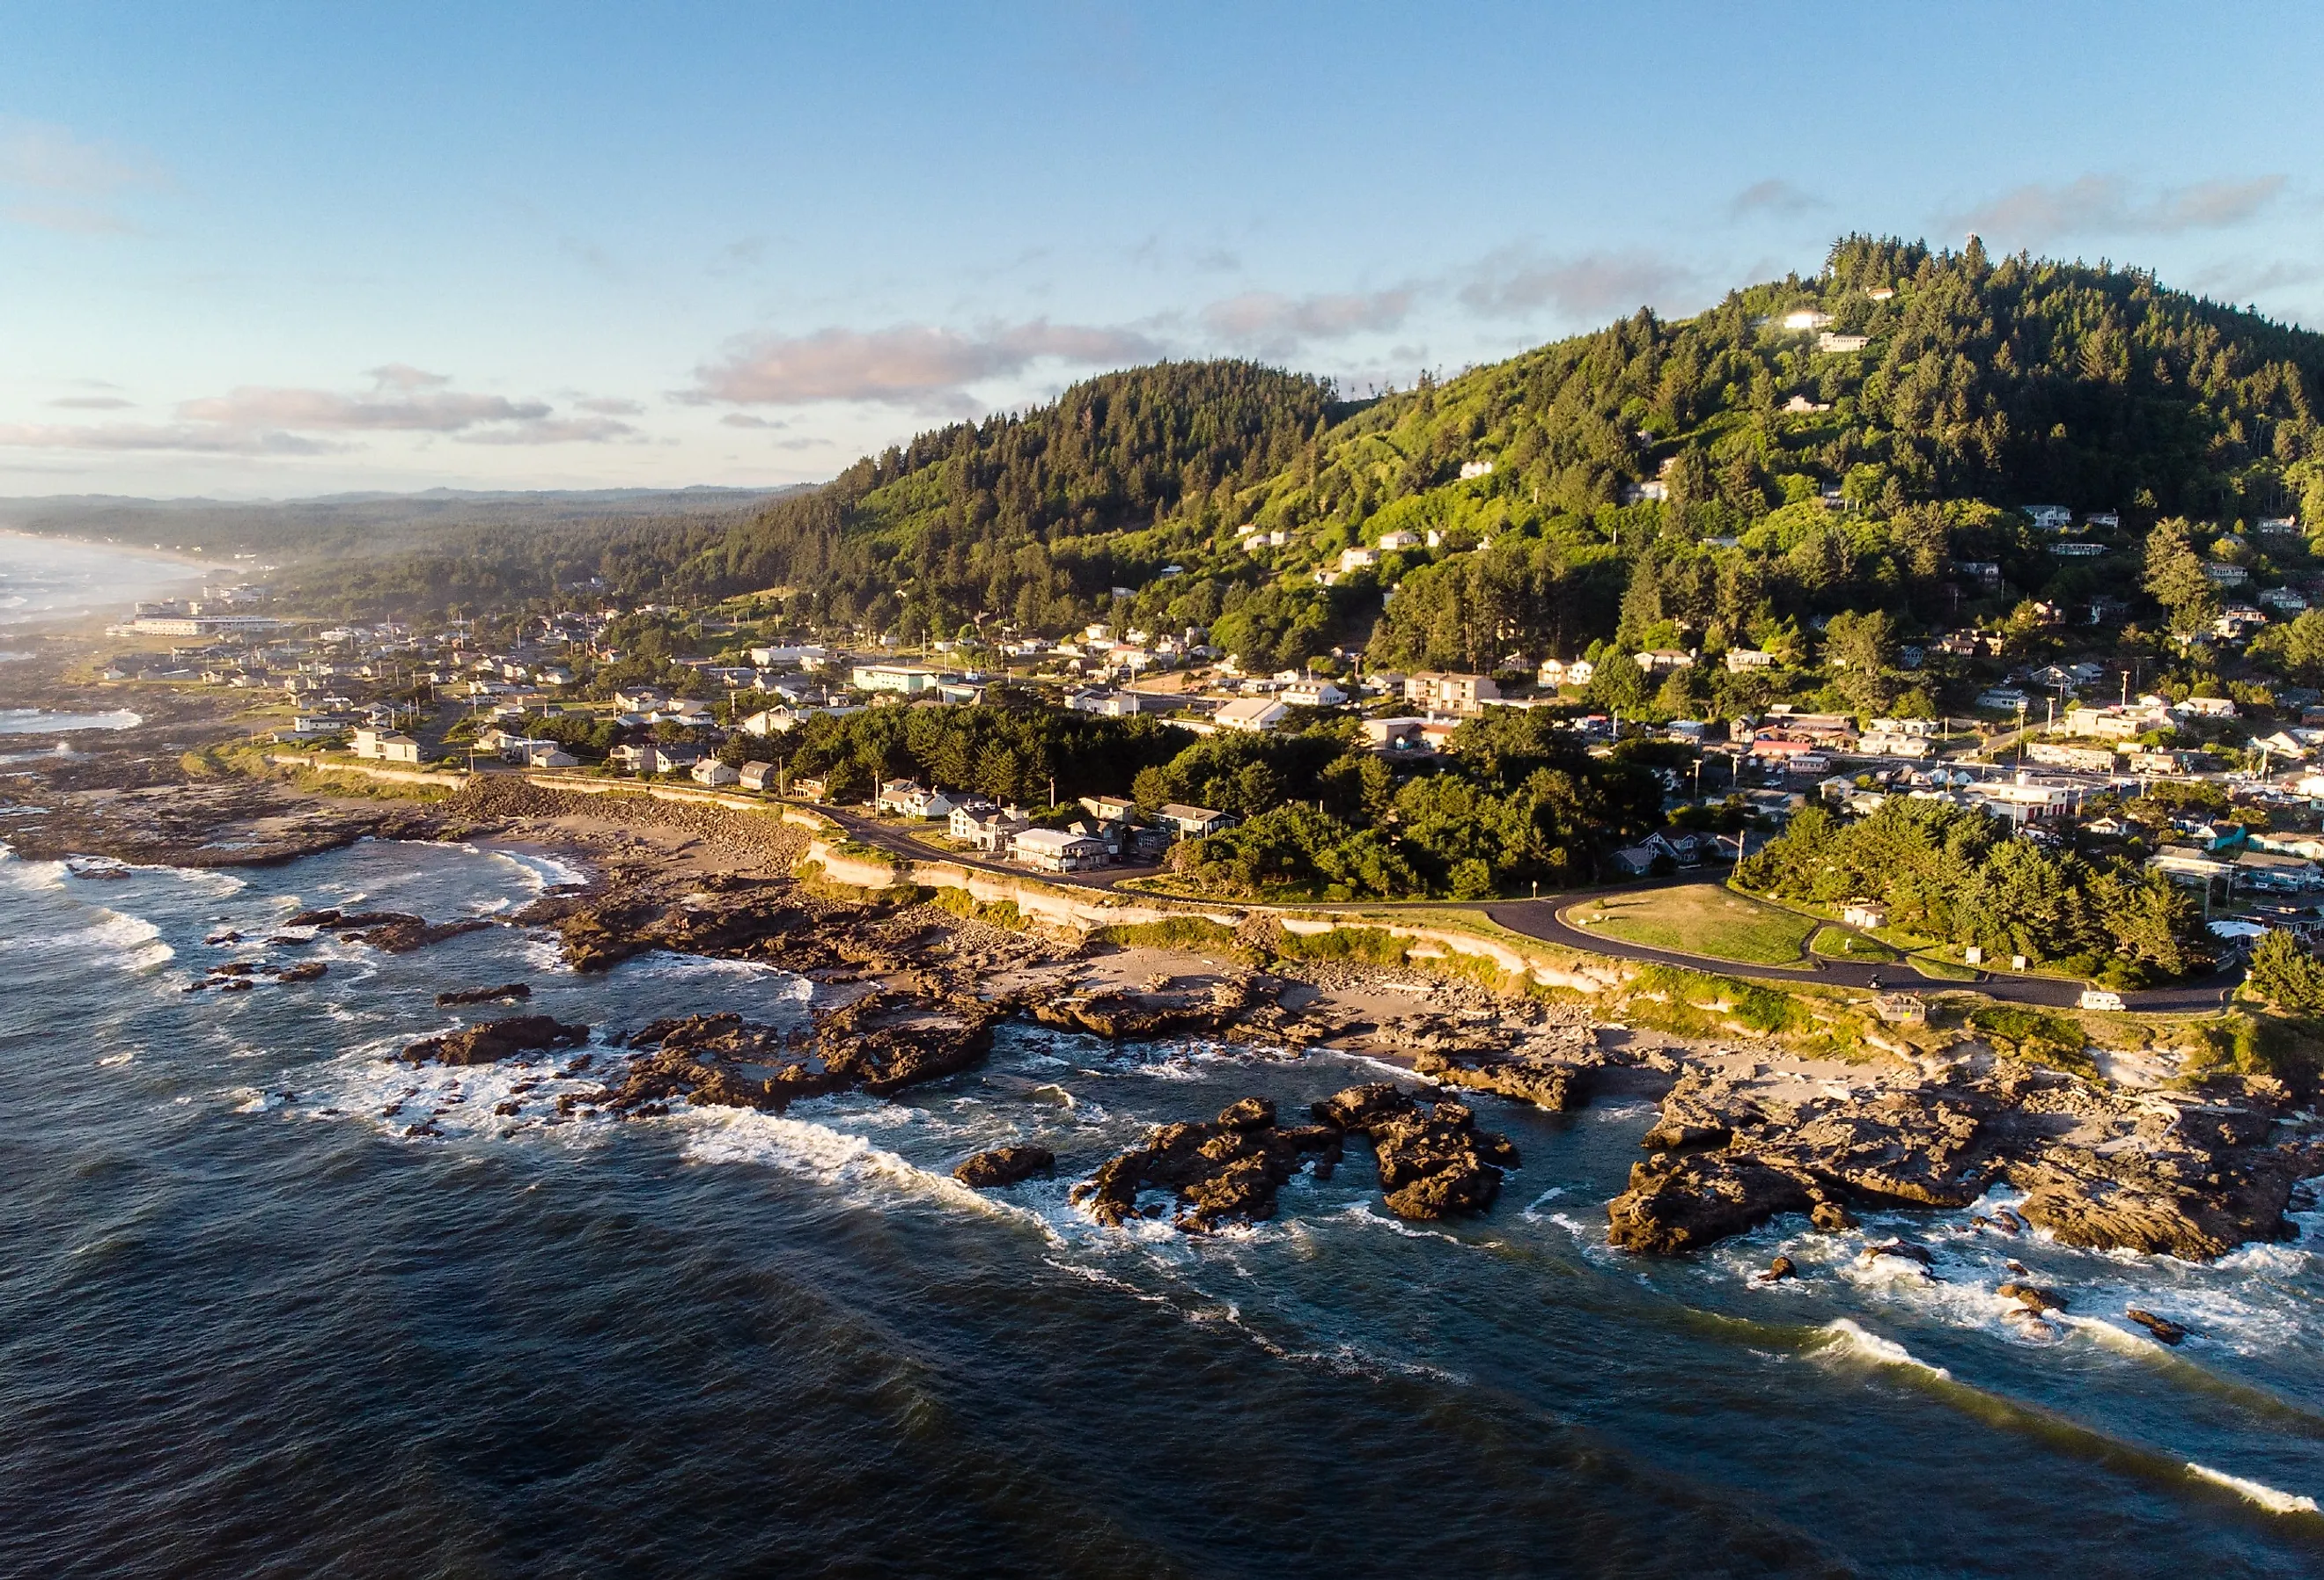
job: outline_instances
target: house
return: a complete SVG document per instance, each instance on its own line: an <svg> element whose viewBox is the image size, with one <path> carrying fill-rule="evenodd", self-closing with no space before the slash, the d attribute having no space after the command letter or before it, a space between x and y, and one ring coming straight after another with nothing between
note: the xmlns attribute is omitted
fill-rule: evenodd
<svg viewBox="0 0 2324 1580"><path fill-rule="evenodd" d="M1420 547L1424 541L1418 532L1402 530L1392 530L1381 534L1377 542L1377 548L1383 552L1402 551Z"/></svg>
<svg viewBox="0 0 2324 1580"><path fill-rule="evenodd" d="M2295 517L2269 517L2260 519L2255 522L2254 530L2260 534L2272 535L2297 535L2301 531L2301 525Z"/></svg>
<svg viewBox="0 0 2324 1580"><path fill-rule="evenodd" d="M1342 551L1338 562L1338 568L1342 575L1358 569L1376 567L1380 560L1378 550L1362 547L1351 547Z"/></svg>
<svg viewBox="0 0 2324 1580"><path fill-rule="evenodd" d="M1538 684L1544 688L1555 688L1565 686L1587 687L1594 676L1594 665L1586 659L1562 661L1552 658L1542 661L1537 672Z"/></svg>
<svg viewBox="0 0 2324 1580"><path fill-rule="evenodd" d="M1774 667L1777 661L1775 655L1766 651L1747 648L1734 648L1727 651L1724 656L1725 668L1730 672L1738 673Z"/></svg>
<svg viewBox="0 0 2324 1580"><path fill-rule="evenodd" d="M2295 589L2286 587L2278 587L2264 590L2257 595L2257 601L2262 605L2285 614L2296 614L2310 608L2310 600Z"/></svg>
<svg viewBox="0 0 2324 1580"><path fill-rule="evenodd" d="M2236 870L2235 860L2222 858L2193 846L2166 845L2146 864L2175 882L2208 885L2222 878L2227 879L2231 890Z"/></svg>
<svg viewBox="0 0 2324 1580"><path fill-rule="evenodd" d="M1648 675L1658 675L1694 666L1695 659L1693 652L1675 650L1647 650L1632 655L1637 665Z"/></svg>
<svg viewBox="0 0 2324 1580"><path fill-rule="evenodd" d="M1875 730L1867 732L1858 742L1857 750L1868 755L1899 757L1916 760L1931 756L1934 750L1934 744L1925 736L1890 733Z"/></svg>
<svg viewBox="0 0 2324 1580"><path fill-rule="evenodd" d="M565 769L577 766L577 758L552 742L536 741L528 744L524 760L527 767L543 770Z"/></svg>
<svg viewBox="0 0 2324 1580"><path fill-rule="evenodd" d="M1460 468L1459 476L1461 480L1466 481L1491 475L1495 467L1495 462L1489 458L1478 458L1464 462Z"/></svg>
<svg viewBox="0 0 2324 1580"><path fill-rule="evenodd" d="M697 758L694 753L660 745L649 744L616 745L608 754L608 763L631 771L641 776L650 776L690 767Z"/></svg>
<svg viewBox="0 0 2324 1580"><path fill-rule="evenodd" d="M2073 512L2067 507L2057 505L2029 505L2022 508L2037 530L2057 532L2068 531L2073 525Z"/></svg>
<svg viewBox="0 0 2324 1580"><path fill-rule="evenodd" d="M691 777L696 782L715 788L739 784L740 775L737 770L715 757L705 757L695 764L691 772Z"/></svg>
<svg viewBox="0 0 2324 1580"><path fill-rule="evenodd" d="M2002 581L2002 571L1998 562L1981 560L1964 560L1955 562L1954 568L1960 574L1977 582L1987 589L1998 589Z"/></svg>
<svg viewBox="0 0 2324 1580"><path fill-rule="evenodd" d="M1038 870L1063 873L1102 866L1108 857L1103 843L1095 837L1066 830L1028 827L1015 835L1010 845L1012 858Z"/></svg>
<svg viewBox="0 0 2324 1580"><path fill-rule="evenodd" d="M2027 694L2022 690L2006 687L1994 687L1980 692L1975 699L1975 706L1981 708L2003 711L2023 711L2028 703Z"/></svg>
<svg viewBox="0 0 2324 1580"><path fill-rule="evenodd" d="M2246 849L2236 855L2234 862L2236 875L2242 887L2281 892L2294 892L2324 887L2324 873L2320 873L2316 862L2294 854Z"/></svg>
<svg viewBox="0 0 2324 1580"><path fill-rule="evenodd" d="M878 811L921 820L948 818L956 801L943 791L926 789L908 780L890 781L881 786L874 805Z"/></svg>
<svg viewBox="0 0 2324 1580"><path fill-rule="evenodd" d="M1884 905L1868 901L1850 901L1843 910L1841 919L1847 926L1868 931L1880 929L1887 925L1888 914Z"/></svg>
<svg viewBox="0 0 2324 1580"><path fill-rule="evenodd" d="M1815 309L1803 308L1788 312L1781 320L1783 328L1790 331L1802 332L1825 329L1833 320L1830 314Z"/></svg>
<svg viewBox="0 0 2324 1580"><path fill-rule="evenodd" d="M1484 701L1500 699L1499 684L1487 675L1426 671L1407 676L1405 683L1404 698L1438 711L1464 714L1479 713Z"/></svg>
<svg viewBox="0 0 2324 1580"><path fill-rule="evenodd" d="M2085 513L2084 522L2087 528L2107 531L2117 531L2121 523L2119 513L2116 512L2092 512Z"/></svg>
<svg viewBox="0 0 2324 1580"><path fill-rule="evenodd" d="M757 761L744 762L738 773L738 781L742 788L755 791L764 791L778 789L779 772L776 764Z"/></svg>
<svg viewBox="0 0 2324 1580"><path fill-rule="evenodd" d="M2212 697L2190 697L2173 706L2172 711L2187 716L2217 718L2232 718L2237 716L2237 707L2230 698Z"/></svg>
<svg viewBox="0 0 2324 1580"><path fill-rule="evenodd" d="M1159 808L1159 818L1163 825L1182 837L1195 837L1216 832L1227 826L1231 820L1226 813L1182 804L1169 803Z"/></svg>
<svg viewBox="0 0 2324 1580"><path fill-rule="evenodd" d="M2079 540L2061 540L2048 544L2048 553L2063 558L2094 558L2105 555L2109 550L2106 544Z"/></svg>
<svg viewBox="0 0 2324 1580"><path fill-rule="evenodd" d="M631 688L615 691L612 699L617 711L644 715L654 713L663 707L668 699L663 693L649 688Z"/></svg>
<svg viewBox="0 0 2324 1580"><path fill-rule="evenodd" d="M1423 734L1427 720L1416 717L1399 717L1388 719L1368 719L1362 723L1368 743L1372 750L1388 754L1426 750L1428 745ZM2319 789L2319 795L2324 795L2324 789Z"/></svg>
<svg viewBox="0 0 2324 1580"><path fill-rule="evenodd" d="M2073 811L2077 793L2073 786L2039 784L2021 776L2009 781L1977 785L1972 792L1987 813L2022 825L2061 820Z"/></svg>
<svg viewBox="0 0 2324 1580"><path fill-rule="evenodd" d="M2027 756L2034 762L2045 765L2094 772L2110 772L2114 767L2115 753L2110 747L2076 746L2053 743L2035 743L2026 747Z"/></svg>
<svg viewBox="0 0 2324 1580"><path fill-rule="evenodd" d="M1281 695L1284 701L1291 706L1313 707L1329 707L1341 706L1348 702L1348 695L1330 680L1323 679L1305 679L1288 685Z"/></svg>
<svg viewBox="0 0 2324 1580"><path fill-rule="evenodd" d="M998 804L982 796L964 796L955 800L947 817L947 832L952 837L964 841L971 840L984 822L999 815Z"/></svg>
<svg viewBox="0 0 2324 1580"><path fill-rule="evenodd" d="M412 737L390 730L365 727L353 731L351 744L354 753L360 758L415 765L420 762L419 744Z"/></svg>
<svg viewBox="0 0 2324 1580"><path fill-rule="evenodd" d="M818 776L798 778L791 782L790 792L793 796L813 802L820 802L825 799L828 792L826 780Z"/></svg>
<svg viewBox="0 0 2324 1580"><path fill-rule="evenodd" d="M948 832L954 838L999 858L1010 855L1014 838L1030 828L1029 821L1022 816L984 800L972 807L956 807L948 819Z"/></svg>
<svg viewBox="0 0 2324 1580"><path fill-rule="evenodd" d="M2267 615L2257 608L2248 605L2231 605L2221 612L2212 624L2212 633L2220 640L2227 642L2241 642L2265 627L2268 623Z"/></svg>
<svg viewBox="0 0 2324 1580"><path fill-rule="evenodd" d="M1112 796L1085 796L1079 799L1079 804L1102 822L1123 823L1130 820L1137 809L1137 803L1126 798Z"/></svg>
<svg viewBox="0 0 2324 1580"><path fill-rule="evenodd" d="M1863 351L1868 345L1868 337L1863 335L1838 333L1827 330L1818 334L1816 345L1819 352L1830 354L1847 354Z"/></svg>
<svg viewBox="0 0 2324 1580"><path fill-rule="evenodd" d="M2241 587L2249 580L2249 572L2243 566L2216 561L2206 561L2201 568L2203 575L2214 585L2224 587Z"/></svg>
<svg viewBox="0 0 2324 1580"><path fill-rule="evenodd" d="M958 680L960 677L956 674L923 666L895 664L854 665L851 672L850 683L857 690L910 696Z"/></svg>
<svg viewBox="0 0 2324 1580"><path fill-rule="evenodd" d="M1238 698L1221 707L1213 716L1213 721L1220 728L1257 733L1272 730L1288 716L1289 708L1284 702L1272 698L1257 697Z"/></svg>

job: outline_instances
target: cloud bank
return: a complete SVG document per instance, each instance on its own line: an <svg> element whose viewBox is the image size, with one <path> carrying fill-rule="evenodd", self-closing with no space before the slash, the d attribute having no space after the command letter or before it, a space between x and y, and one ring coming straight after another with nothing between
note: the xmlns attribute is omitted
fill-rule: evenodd
<svg viewBox="0 0 2324 1580"><path fill-rule="evenodd" d="M956 408L977 382L1019 374L1038 362L1055 361L1081 366L1142 361L1162 354L1162 347L1140 332L1126 329L1035 321L987 327L974 333L910 323L872 331L831 328L799 336L760 334L731 340L721 357L696 367L695 384L678 397L690 402L791 405L832 402L865 402L918 408Z"/></svg>
<svg viewBox="0 0 2324 1580"><path fill-rule="evenodd" d="M2017 187L1945 221L1951 229L1994 233L2012 240L2037 243L2062 236L2115 235L2170 235L2233 226L2255 217L2280 194L2287 181L2281 173L2244 180L2210 180L2140 195L2118 176L2089 174L2063 184L2034 183Z"/></svg>

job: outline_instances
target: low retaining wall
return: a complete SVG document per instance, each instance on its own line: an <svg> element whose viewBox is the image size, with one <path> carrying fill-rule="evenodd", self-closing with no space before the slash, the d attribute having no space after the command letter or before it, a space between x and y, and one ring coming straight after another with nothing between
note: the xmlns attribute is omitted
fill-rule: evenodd
<svg viewBox="0 0 2324 1580"><path fill-rule="evenodd" d="M470 782L466 772L388 768L364 763L338 762L300 753L276 753L268 754L267 761L272 764L304 768L313 772L346 773L387 782L439 786L457 790Z"/></svg>
<svg viewBox="0 0 2324 1580"><path fill-rule="evenodd" d="M1522 975L1541 985L1565 987L1593 994L1618 985L1627 974L1610 959L1603 971L1569 969L1545 960L1515 945L1450 929L1397 924L1378 919L1318 916L1309 912L1273 912L1256 906L1254 911L1273 915L1286 933L1312 938L1343 929L1373 931L1412 942L1407 956L1423 959L1455 955L1487 960L1505 974Z"/></svg>

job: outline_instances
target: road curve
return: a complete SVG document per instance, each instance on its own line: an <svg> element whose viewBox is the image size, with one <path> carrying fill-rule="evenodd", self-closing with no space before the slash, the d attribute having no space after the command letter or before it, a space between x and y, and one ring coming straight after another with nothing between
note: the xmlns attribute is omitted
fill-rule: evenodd
<svg viewBox="0 0 2324 1580"><path fill-rule="evenodd" d="M1971 991L2002 1001L2057 1008L2078 1006L2080 984L2058 979L1980 973L1974 982L1925 978L1906 965L1832 961L1801 966L1761 966L1655 947L1576 929L1563 920L1557 912L1579 896L1563 894L1541 900L1489 902L1480 907L1490 919L1517 933L1581 952L1766 982L1870 990L1877 987L1925 991ZM2165 989L2124 993L2126 1009L2154 1012L2205 1011L2220 1008L2243 976L2238 966L2197 981Z"/></svg>

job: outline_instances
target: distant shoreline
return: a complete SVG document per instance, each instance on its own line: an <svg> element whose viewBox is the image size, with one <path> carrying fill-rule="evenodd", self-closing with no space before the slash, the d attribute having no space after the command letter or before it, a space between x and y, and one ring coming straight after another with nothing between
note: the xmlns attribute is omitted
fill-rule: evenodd
<svg viewBox="0 0 2324 1580"><path fill-rule="evenodd" d="M62 545L182 565L208 573L237 568L235 560L220 560L179 550L132 545L27 531L18 527L0 527L0 538L47 544Z"/></svg>

